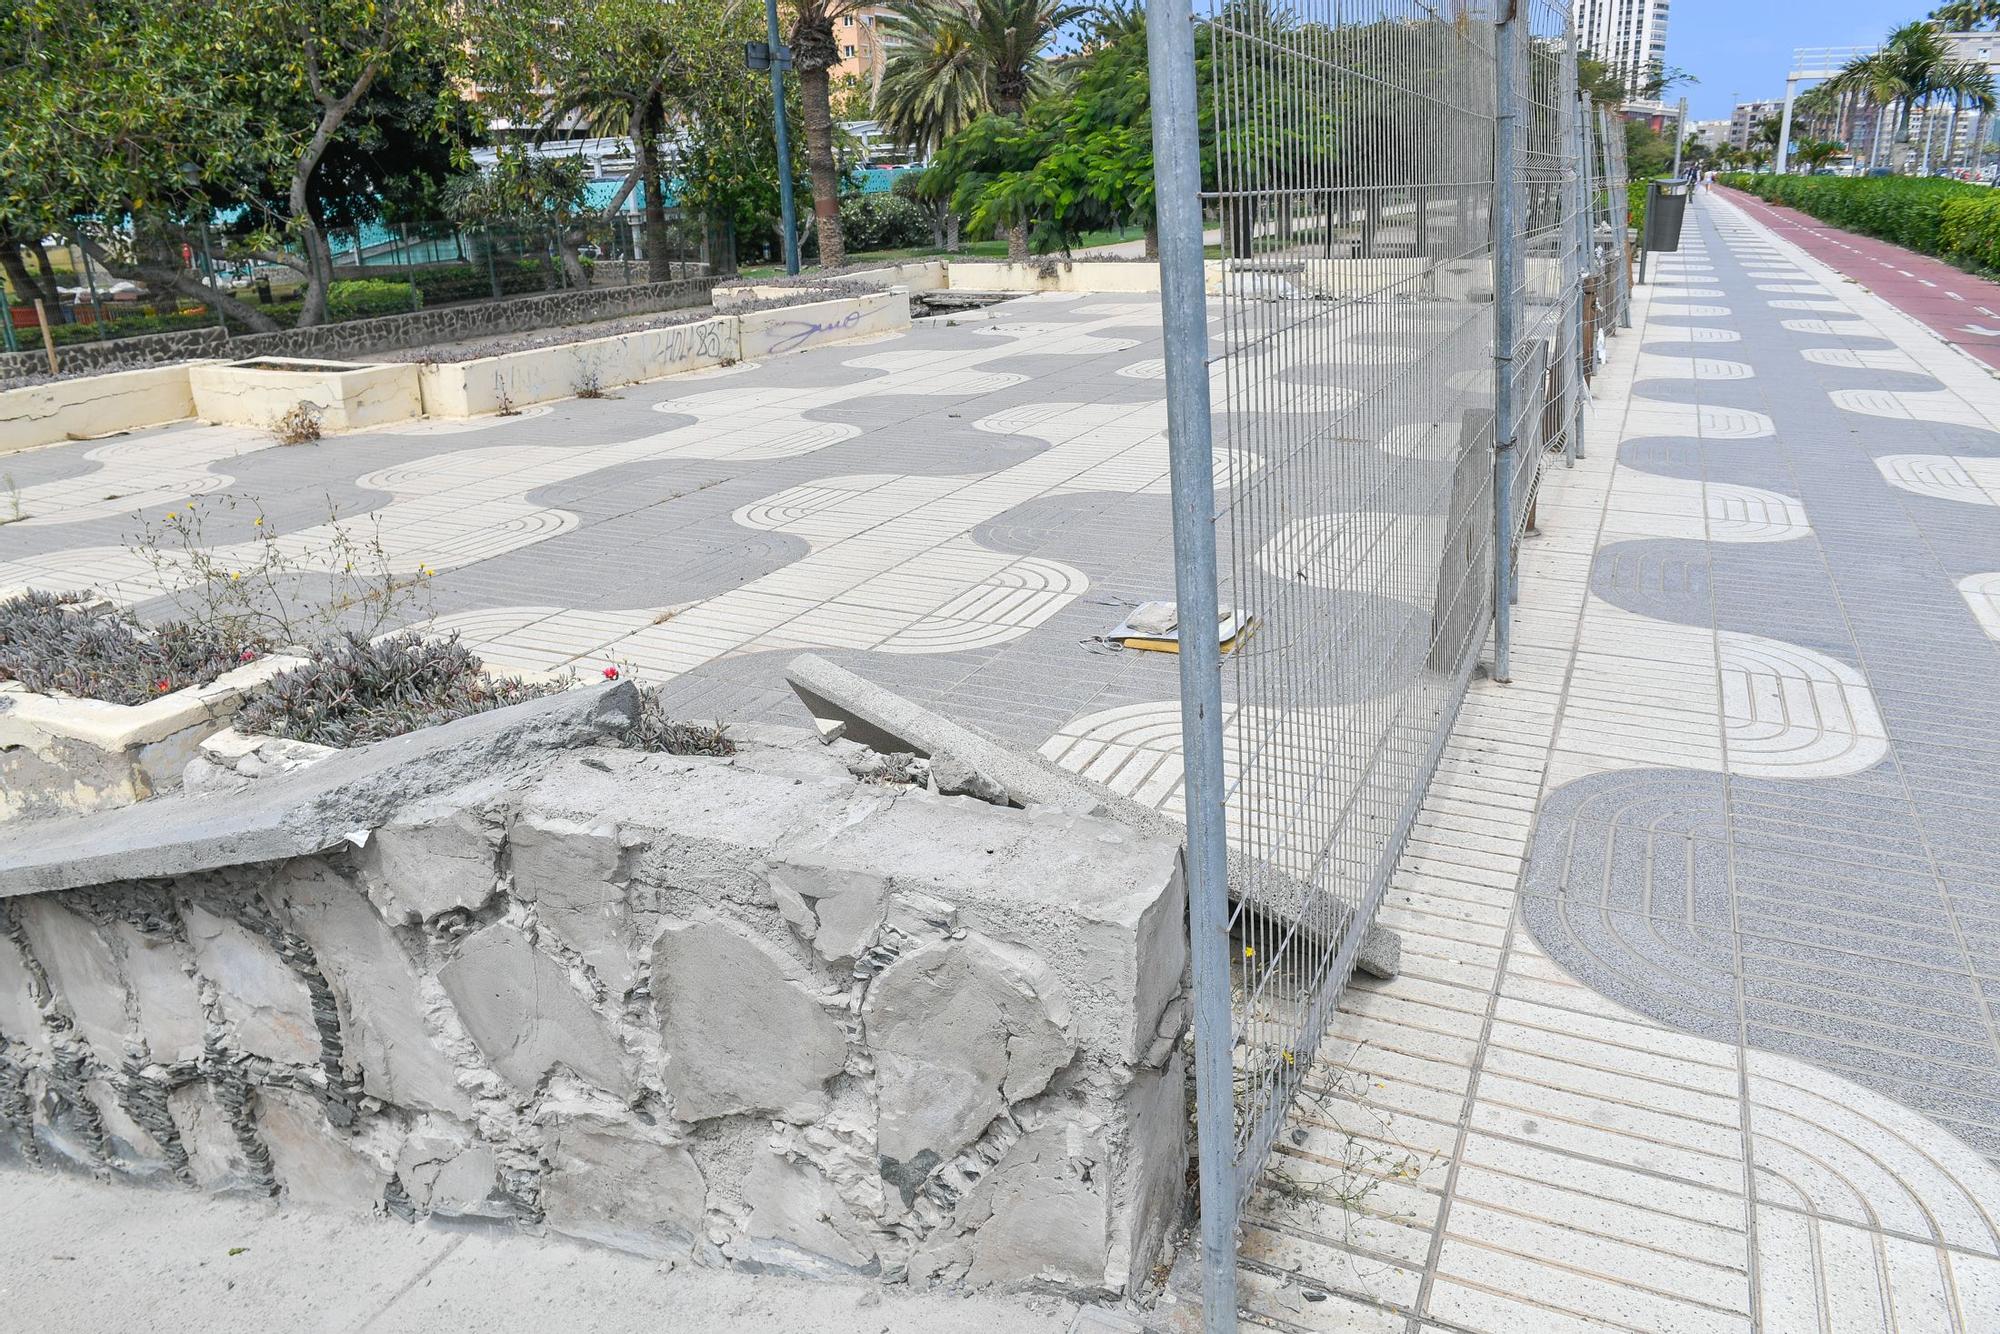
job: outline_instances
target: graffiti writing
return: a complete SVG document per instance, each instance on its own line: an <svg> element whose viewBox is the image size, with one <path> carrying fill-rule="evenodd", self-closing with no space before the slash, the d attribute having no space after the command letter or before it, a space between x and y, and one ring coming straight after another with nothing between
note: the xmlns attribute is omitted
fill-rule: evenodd
<svg viewBox="0 0 2000 1334"><path fill-rule="evenodd" d="M784 334L773 341L770 350L774 354L797 350L820 334L852 330L861 320L862 310L855 308L839 319L822 322L796 320L773 323L772 330L789 329L798 331Z"/></svg>

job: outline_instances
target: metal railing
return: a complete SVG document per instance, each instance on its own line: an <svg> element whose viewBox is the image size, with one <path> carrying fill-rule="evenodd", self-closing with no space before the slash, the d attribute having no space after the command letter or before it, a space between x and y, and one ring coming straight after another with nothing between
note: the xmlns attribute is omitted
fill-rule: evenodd
<svg viewBox="0 0 2000 1334"><path fill-rule="evenodd" d="M1209 1330L1235 1329L1236 1226L1352 971L1491 627L1497 677L1505 676L1510 571L1546 459L1580 453L1588 275L1605 314L1622 309L1623 230L1608 247L1596 226L1622 228L1623 167L1576 88L1576 48L1563 3L1514 0L1505 18L1482 0L1231 0L1216 7L1151 0L1149 26L1180 644L1205 1312Z"/></svg>

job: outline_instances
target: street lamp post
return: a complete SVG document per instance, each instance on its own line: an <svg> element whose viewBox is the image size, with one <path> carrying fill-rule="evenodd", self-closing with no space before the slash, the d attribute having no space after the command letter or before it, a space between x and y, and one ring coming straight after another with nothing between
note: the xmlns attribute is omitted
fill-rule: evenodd
<svg viewBox="0 0 2000 1334"><path fill-rule="evenodd" d="M783 71L791 63L791 52L781 44L776 0L766 0L767 42L746 44L746 57L749 69L769 70L774 108L774 120L786 269L788 274L797 275L800 270L793 184L791 178L783 78Z"/></svg>

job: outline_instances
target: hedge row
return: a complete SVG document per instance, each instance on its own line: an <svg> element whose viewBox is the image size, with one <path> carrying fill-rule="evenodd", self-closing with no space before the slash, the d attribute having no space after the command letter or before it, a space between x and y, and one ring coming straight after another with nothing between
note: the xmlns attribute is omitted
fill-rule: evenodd
<svg viewBox="0 0 2000 1334"><path fill-rule="evenodd" d="M409 282L377 279L339 280L328 287L328 314L332 321L345 321L406 312L414 308ZM116 302L106 302L102 337L122 338L197 328L217 322L214 313L199 307L176 311L134 311ZM239 291L235 294L250 302L286 328L295 323L303 302L295 297L265 305L257 302L249 291ZM58 345L96 341L100 336L97 325L86 321L56 326L51 332Z"/></svg>
<svg viewBox="0 0 2000 1334"><path fill-rule="evenodd" d="M2000 190L1935 178L1735 175L1724 178L1726 183L1774 203L1794 208L1830 224L1973 268L2000 271Z"/></svg>

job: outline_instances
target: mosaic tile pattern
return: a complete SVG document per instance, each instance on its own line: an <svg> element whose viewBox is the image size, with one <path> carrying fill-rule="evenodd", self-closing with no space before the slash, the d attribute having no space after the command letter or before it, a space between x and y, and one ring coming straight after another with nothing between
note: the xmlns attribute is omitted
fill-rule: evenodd
<svg viewBox="0 0 2000 1334"><path fill-rule="evenodd" d="M1936 985L1941 888L1904 781L1918 743L1996 732L1970 652L1948 669L1971 679L1926 697L1877 644L1899 618L1920 659L1934 617L1960 650L1970 584L1916 601L1896 568L1855 569L1868 519L1899 537L1896 501L1865 464L1823 481L1794 459L1810 429L1853 449L1820 388L1763 396L1797 378L1762 328L1655 319L1638 289L1634 331L1613 342L1585 436L1604 447L1544 479L1539 535L1525 546L1512 685L1474 682L1380 916L1403 935L1402 975L1347 988L1294 1120L1251 1204L1238 1264L1246 1326L1284 1331L1869 1334L2000 1329L2000 1172L1975 1145L1972 1123L1913 1110L1912 1088L1980 1047L1985 1010L1976 993ZM1644 358L1699 355L1719 343L1755 366L1757 393L1714 400L1771 417L1772 436L1714 441L1628 429L1628 406L1695 400ZM1111 780L1158 784L1173 768L1161 714L1130 711L1084 720L1058 743L1105 760ZM1767 272L1793 256L1704 196L1680 264L1716 269L1732 298L1746 290L1730 263L1737 252ZM1940 373L1953 388L1995 392L1910 325L1865 307L1882 349L1907 350L1912 363L1859 368ZM2000 570L1973 508L1920 501L1962 562ZM1788 736L1802 743L1783 777L1739 773ZM1851 1055L1876 1044L1887 1020L1901 1069L1884 1072ZM1876 735L1887 749L1871 760L1852 739ZM1757 524L1741 523L1745 494L1760 498ZM1815 1038L1787 1047L1764 1030Z"/></svg>
<svg viewBox="0 0 2000 1334"><path fill-rule="evenodd" d="M1861 294L1841 298L1843 318L1803 326L1749 293L1819 289L1817 283L1752 283L1762 230L1714 207L1696 215L1715 274L1735 299L1708 324L1739 334L1730 351L1755 377L1711 377L1676 359L1682 332L1649 324L1582 620L1571 701L1557 730L1551 778L1524 884L1524 919L1548 953L1604 995L1690 1032L1816 1063L1926 1114L1987 1155L2000 1157L2000 1055L1992 993L2000 984L2000 679L1994 592L2000 592L2000 386L1951 354L1911 345L1904 325ZM1828 329L1854 337L1849 347L1823 346Z"/></svg>

